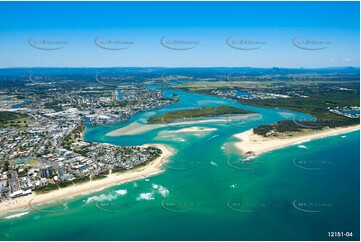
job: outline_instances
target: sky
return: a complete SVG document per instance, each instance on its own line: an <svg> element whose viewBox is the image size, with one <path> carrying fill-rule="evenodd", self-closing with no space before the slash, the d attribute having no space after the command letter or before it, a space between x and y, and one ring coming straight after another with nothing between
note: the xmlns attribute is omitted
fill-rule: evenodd
<svg viewBox="0 0 361 242"><path fill-rule="evenodd" d="M321 67L360 66L360 21L359 2L0 2L0 68L15 67L262 67L317 68Z"/></svg>

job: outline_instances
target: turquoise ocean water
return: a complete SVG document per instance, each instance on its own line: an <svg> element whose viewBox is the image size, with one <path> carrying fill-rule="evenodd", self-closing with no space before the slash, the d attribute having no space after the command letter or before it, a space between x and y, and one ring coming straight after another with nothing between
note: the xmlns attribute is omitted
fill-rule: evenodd
<svg viewBox="0 0 361 242"><path fill-rule="evenodd" d="M12 213L28 213L19 217L6 218L9 213L0 218L0 240L6 240L336 240L328 237L328 232L352 232L353 237L343 237L342 240L359 240L359 204L360 136L359 131L312 141L269 152L249 160L244 160L232 144L237 141L232 135L259 125L287 119L292 120L294 116L303 120L313 118L303 114L284 110L266 109L242 105L228 99L186 93L167 89L164 93L169 96L173 93L178 94L181 101L176 104L136 115L127 122L106 127L88 127L84 135L85 140L111 143L118 145L140 145L146 143L159 143L169 145L177 151L165 168L165 172L155 176L116 186L85 195L68 198L50 205L41 205ZM261 114L245 121L232 120L209 123L196 122L181 127L194 127L217 128L211 132L186 132L182 133L168 132L181 128L165 125L158 129L137 135L112 137L106 136L108 132L135 122L147 125L145 121L149 117L174 110L194 107L228 105L255 111Z"/></svg>

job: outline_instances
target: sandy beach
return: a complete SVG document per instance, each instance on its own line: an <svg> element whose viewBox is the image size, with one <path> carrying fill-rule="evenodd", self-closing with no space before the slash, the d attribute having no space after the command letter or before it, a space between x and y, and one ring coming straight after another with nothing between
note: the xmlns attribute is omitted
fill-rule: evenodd
<svg viewBox="0 0 361 242"><path fill-rule="evenodd" d="M234 135L237 138L241 140L241 141L234 143L235 147L239 149L244 155L248 152L254 152L256 155L273 150L305 142L330 136L337 135L350 132L355 131L360 129L360 125L354 125L354 126L324 129L319 131L306 131L290 137L289 136L279 137L265 137L253 133L253 129Z"/></svg>
<svg viewBox="0 0 361 242"><path fill-rule="evenodd" d="M108 187L140 179L154 175L163 172L162 163L167 161L168 157L174 154L174 151L169 147L164 145L158 144L150 144L162 150L162 155L145 166L144 166L120 173L109 174L106 178L75 185L64 188L58 189L45 194L41 194L37 195L33 193L33 194L23 197L21 197L4 202L0 203L0 213L2 213L23 208L29 207L29 203L33 204L40 204L55 201L62 199L67 198L74 196L83 194L87 194L91 192L98 191ZM143 146L151 146L149 144Z"/></svg>

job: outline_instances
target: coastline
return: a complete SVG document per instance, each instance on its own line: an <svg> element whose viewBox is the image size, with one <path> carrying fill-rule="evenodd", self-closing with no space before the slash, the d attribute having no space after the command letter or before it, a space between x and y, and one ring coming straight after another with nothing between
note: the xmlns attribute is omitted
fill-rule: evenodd
<svg viewBox="0 0 361 242"><path fill-rule="evenodd" d="M246 155L252 153L252 152L256 155L264 153L269 151L283 148L289 146L305 142L312 140L324 138L330 136L338 135L355 131L360 130L360 125L353 125L353 126L333 128L324 129L319 131L307 131L300 133L295 136L291 137L282 137L284 138L276 137L266 137L259 135L253 133L253 129L251 129L241 133L233 135L236 138L241 140L233 144L237 149L241 151L242 155Z"/></svg>
<svg viewBox="0 0 361 242"><path fill-rule="evenodd" d="M119 173L109 174L106 178L79 184L56 190L43 194L32 194L24 197L20 197L4 202L0 203L0 216L7 212L24 208L29 207L30 201L32 205L45 203L55 201L69 197L98 191L109 187L140 179L158 174L164 171L162 167L162 163L175 153L170 147L160 144L146 144L142 147L153 146L162 150L161 156L152 161L148 165L143 166Z"/></svg>

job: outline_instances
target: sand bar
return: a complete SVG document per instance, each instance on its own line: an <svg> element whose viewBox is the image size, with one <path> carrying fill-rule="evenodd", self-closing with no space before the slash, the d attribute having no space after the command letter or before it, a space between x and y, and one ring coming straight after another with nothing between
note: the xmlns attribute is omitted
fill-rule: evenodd
<svg viewBox="0 0 361 242"><path fill-rule="evenodd" d="M234 122L235 118L238 121L247 121L247 119L252 119L252 117L256 117L260 114L242 114L240 115L222 116L210 118L190 119L190 120L171 122L172 123L156 124L143 124L136 122L134 122L124 127L117 129L106 134L108 136L112 136L133 135L137 135L157 129L167 127L167 126L171 127L175 127L185 125L191 125L211 123L223 123ZM183 127L178 127L181 128Z"/></svg>
<svg viewBox="0 0 361 242"><path fill-rule="evenodd" d="M194 126L196 127L183 128L183 129L172 130L166 131L164 132L173 133L185 133L192 132L190 133L197 132L210 132L215 131L218 129L216 128L199 127Z"/></svg>

